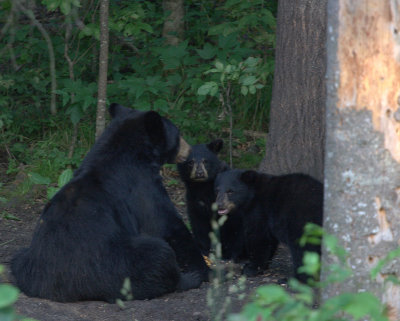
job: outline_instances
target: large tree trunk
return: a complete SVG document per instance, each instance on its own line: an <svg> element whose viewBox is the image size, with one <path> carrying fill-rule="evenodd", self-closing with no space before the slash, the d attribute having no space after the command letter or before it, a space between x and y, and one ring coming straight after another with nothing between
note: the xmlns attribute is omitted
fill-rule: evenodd
<svg viewBox="0 0 400 321"><path fill-rule="evenodd" d="M328 13L328 57L327 82L328 86L326 159L325 176L325 213L324 226L329 233L335 234L350 254L349 263L354 275L343 284L333 284L323 292L323 300L342 292L372 291L387 305L391 320L400 320L400 286L389 283L383 284L389 275L400 276L400 263L396 261L386 266L374 281L370 279L370 269L391 250L398 247L400 236L400 214L399 210L400 194L400 45L399 37L400 25L400 5L399 1L381 0L329 0ZM324 253L323 258L325 268L330 265L333 259ZM322 276L326 278L326 269Z"/></svg>
<svg viewBox="0 0 400 321"><path fill-rule="evenodd" d="M108 59L109 36L108 23L108 14L109 0L100 0L100 48L99 67L98 90L97 112L96 119L96 140L101 134L105 128L106 103L107 93L107 81Z"/></svg>
<svg viewBox="0 0 400 321"><path fill-rule="evenodd" d="M266 156L259 169L272 174L281 174L293 172L300 172L309 174L320 180L323 178L325 122L325 111L326 91L325 87L326 45L326 6L327 0L279 0L278 5L276 54L273 91L272 96L270 118L270 129L268 133L266 147Z"/></svg>

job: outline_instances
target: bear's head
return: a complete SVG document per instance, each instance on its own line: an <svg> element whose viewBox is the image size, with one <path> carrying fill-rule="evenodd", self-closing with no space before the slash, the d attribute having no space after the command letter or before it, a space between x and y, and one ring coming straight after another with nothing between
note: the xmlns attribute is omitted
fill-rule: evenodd
<svg viewBox="0 0 400 321"><path fill-rule="evenodd" d="M216 195L216 205L218 210L218 214L222 215L226 215L236 210L244 209L251 204L255 194L255 188L250 183L250 176L258 173L254 171L248 171L233 169L219 173L215 181L214 187ZM249 178L249 180L245 179Z"/></svg>
<svg viewBox="0 0 400 321"><path fill-rule="evenodd" d="M109 127L113 128L113 140L116 145L120 141L127 141L125 148L134 150L142 156L156 158L160 164L169 163L179 163L186 160L191 150L190 145L180 136L178 128L168 119L161 116L155 111L142 111L134 110L114 103L109 106L109 112L112 118L112 121Z"/></svg>
<svg viewBox="0 0 400 321"><path fill-rule="evenodd" d="M214 180L219 172L227 168L226 164L218 159L217 155L223 146L223 142L221 139L217 139L207 144L203 144L193 145L187 159L178 165L178 171L183 181L188 182L205 182Z"/></svg>

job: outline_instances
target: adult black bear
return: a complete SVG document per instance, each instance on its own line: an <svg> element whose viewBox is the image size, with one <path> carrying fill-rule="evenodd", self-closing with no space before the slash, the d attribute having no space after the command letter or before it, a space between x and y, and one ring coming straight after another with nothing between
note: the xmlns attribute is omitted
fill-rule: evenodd
<svg viewBox="0 0 400 321"><path fill-rule="evenodd" d="M320 247L314 245L300 246L298 241L302 234L305 224L309 222L320 225L322 224L323 206L323 188L322 184L308 175L300 174L291 174L279 176L266 175L255 171L231 170L218 174L215 184L217 195L218 214L225 215L239 212L243 219L243 225L245 236L245 242L249 261L244 267L243 272L249 276L253 276L265 269L276 250L279 242L288 245L292 256L295 276L301 281L306 281L307 276L296 271L302 264L302 259L305 251L311 251L320 253Z"/></svg>
<svg viewBox="0 0 400 321"><path fill-rule="evenodd" d="M191 151L186 161L178 164L178 169L181 179L185 184L186 190L187 212L194 236L198 243L203 254L206 255L209 253L211 244L209 234L212 230L211 225L211 220L215 214L212 210L212 205L215 201L216 197L214 190L214 184L216 177L219 173L228 169L227 165L218 159L217 155L223 147L223 142L220 138L207 144L200 144L192 146ZM244 251L242 227L242 218L233 214L229 216L228 220L222 225L219 232L223 258L238 260L244 255Z"/></svg>
<svg viewBox="0 0 400 321"><path fill-rule="evenodd" d="M21 250L12 260L11 267L17 286L28 295L63 302L85 300L98 300L113 301L117 298L123 298L120 292L125 278L130 277L133 299L149 299L177 290L184 290L197 287L208 277L208 269L194 240L178 214L163 186L159 171L162 164L187 157L190 148L180 137L178 129L167 119L152 111L146 112L136 111L113 103L109 110L113 119L86 157L72 180L59 191L45 207L32 238L30 247Z"/></svg>

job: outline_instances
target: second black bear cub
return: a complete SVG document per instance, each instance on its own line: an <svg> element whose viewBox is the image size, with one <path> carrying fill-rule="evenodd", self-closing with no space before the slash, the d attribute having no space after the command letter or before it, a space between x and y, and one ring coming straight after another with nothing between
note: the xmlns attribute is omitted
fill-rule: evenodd
<svg viewBox="0 0 400 321"><path fill-rule="evenodd" d="M223 146L223 142L220 138L207 144L198 144L193 146L189 155L186 161L178 164L178 168L180 176L186 187L187 212L194 236L199 245L202 252L205 256L209 253L211 245L209 234L211 231L211 221L213 217L212 205L215 201L214 183L215 179L219 173L228 169L228 166L222 161L218 159L217 155L221 150ZM238 259L241 254L243 243L240 233L241 229L241 218L236 218L232 214L220 229L220 239L222 246L223 259Z"/></svg>
<svg viewBox="0 0 400 321"><path fill-rule="evenodd" d="M231 170L219 174L216 180L215 185L217 196L218 214L225 215L240 212L243 218L243 225L245 236L245 243L249 261L245 266L243 272L249 276L253 276L265 269L276 250L279 242L286 244L289 248L292 256L295 276L301 281L306 281L306 275L298 273L298 269L302 264L302 259L305 251L310 251L320 253L320 247L311 245L301 247L298 242L303 233L305 224L309 222L322 226L323 204L323 186L320 182L305 174L291 174L279 176L266 175L255 171Z"/></svg>

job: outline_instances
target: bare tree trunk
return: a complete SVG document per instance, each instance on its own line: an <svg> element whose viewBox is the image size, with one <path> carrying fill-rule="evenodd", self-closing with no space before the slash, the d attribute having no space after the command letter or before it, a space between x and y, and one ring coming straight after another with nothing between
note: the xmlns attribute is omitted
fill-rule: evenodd
<svg viewBox="0 0 400 321"><path fill-rule="evenodd" d="M260 166L260 170L272 174L281 174L293 172L300 172L309 174L320 180L323 179L325 122L325 107L326 93L325 84L326 48L326 8L327 0L280 0L278 4L276 56L273 89L270 116L270 128L267 138L265 158Z"/></svg>
<svg viewBox="0 0 400 321"><path fill-rule="evenodd" d="M171 45L176 45L182 40L184 32L184 9L183 0L163 0L163 8L164 12L167 17L164 23L162 36L166 39L166 44Z"/></svg>
<svg viewBox="0 0 400 321"><path fill-rule="evenodd" d="M349 264L355 274L343 284L333 284L323 292L323 300L342 292L352 292L369 291L374 292L387 306L391 320L400 320L400 286L389 282L384 284L389 275L400 276L400 263L398 259L384 268L375 280L370 280L370 271L389 251L398 247L400 236L400 136L400 44L399 40L400 22L400 2L387 0L329 0L328 11L328 63L327 74L328 78L326 162L325 177L325 214L324 225L328 232L335 234L350 254ZM324 253L323 262L325 267L329 265L333 259ZM325 269L322 276L326 277Z"/></svg>
<svg viewBox="0 0 400 321"><path fill-rule="evenodd" d="M104 130L105 126L106 105L107 89L107 80L108 58L109 35L108 24L108 14L109 0L101 0L100 7L100 47L99 68L98 91L97 113L96 122L96 140Z"/></svg>

